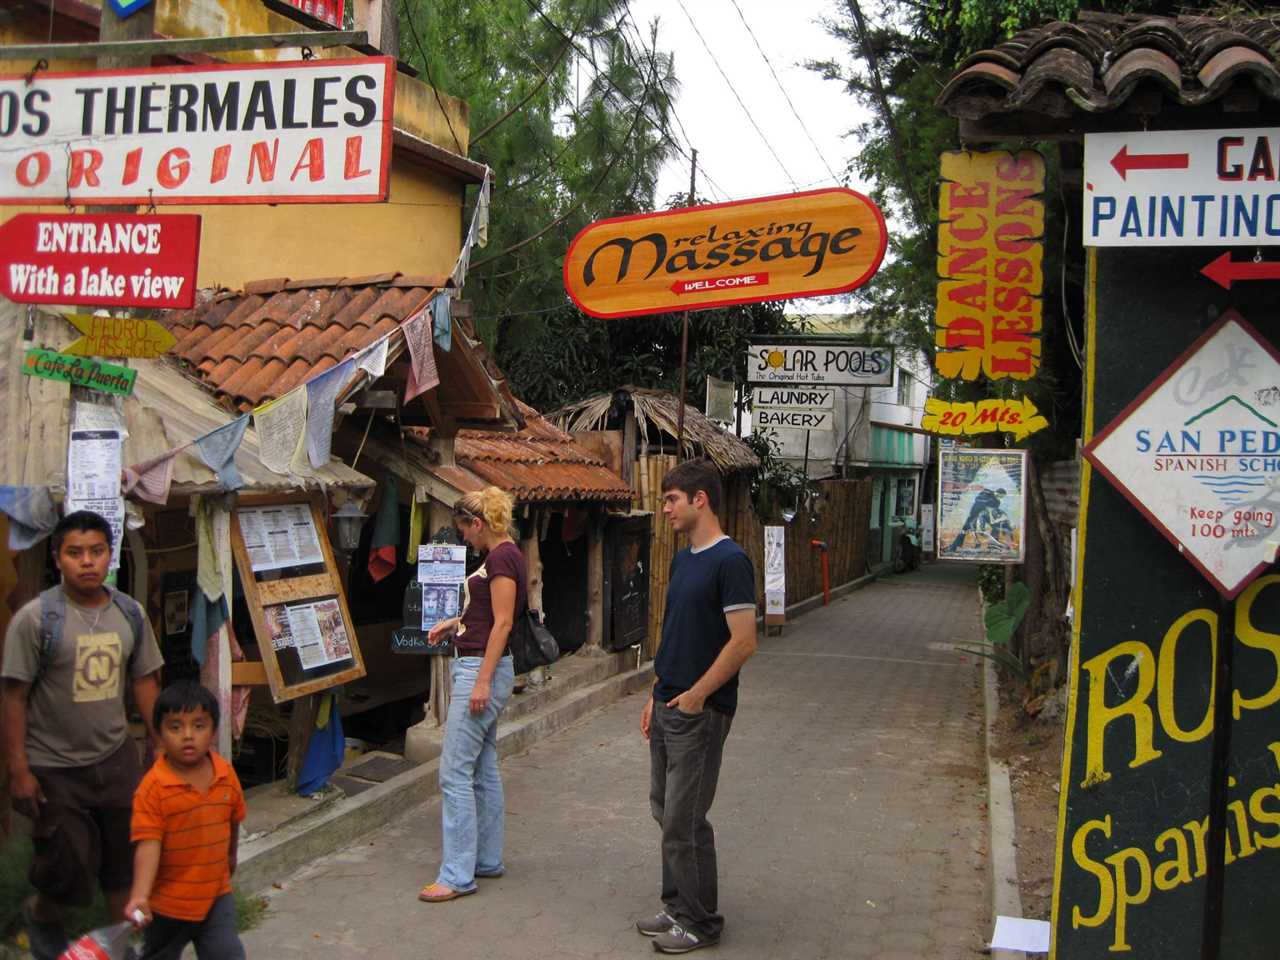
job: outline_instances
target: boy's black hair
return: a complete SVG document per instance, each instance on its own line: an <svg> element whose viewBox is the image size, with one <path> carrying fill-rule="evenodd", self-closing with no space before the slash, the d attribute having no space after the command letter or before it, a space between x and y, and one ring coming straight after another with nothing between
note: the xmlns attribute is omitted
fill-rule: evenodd
<svg viewBox="0 0 1280 960"><path fill-rule="evenodd" d="M51 534L51 546L55 555L59 552L66 533L70 531L84 532L97 531L103 534L109 547L113 546L113 537L111 527L107 520L97 513L86 510L79 510L67 514L58 521Z"/></svg>
<svg viewBox="0 0 1280 960"><path fill-rule="evenodd" d="M165 687L158 696L153 709L153 726L158 732L164 718L169 715L203 710L211 716L215 730L220 722L220 711L217 699L212 692L197 682L184 682Z"/></svg>
<svg viewBox="0 0 1280 960"><path fill-rule="evenodd" d="M679 490L685 493L687 500L692 501L699 489L706 494L710 511L718 516L722 497L722 485L720 471L709 458L701 457L681 462L671 469L661 480L661 491L665 493L672 490Z"/></svg>

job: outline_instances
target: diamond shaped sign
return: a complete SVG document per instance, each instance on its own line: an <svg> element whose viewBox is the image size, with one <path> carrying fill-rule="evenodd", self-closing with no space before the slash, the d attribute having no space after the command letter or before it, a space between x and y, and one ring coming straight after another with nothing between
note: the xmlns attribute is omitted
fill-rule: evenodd
<svg viewBox="0 0 1280 960"><path fill-rule="evenodd" d="M1273 562L1280 539L1280 353L1235 311L1229 311L1085 447L1084 456L1206 576L1223 596L1233 598Z"/></svg>

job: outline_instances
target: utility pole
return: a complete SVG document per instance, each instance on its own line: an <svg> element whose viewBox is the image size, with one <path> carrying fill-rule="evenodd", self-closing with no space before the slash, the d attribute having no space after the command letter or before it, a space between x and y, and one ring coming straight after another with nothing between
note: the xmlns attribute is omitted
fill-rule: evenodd
<svg viewBox="0 0 1280 960"><path fill-rule="evenodd" d="M677 435L677 459L681 457L683 453L686 387L687 375L687 359L689 324L689 310L684 310L682 317L681 357ZM696 185L697 151L695 147L691 152L691 167L689 197L689 207L696 205Z"/></svg>
<svg viewBox="0 0 1280 960"><path fill-rule="evenodd" d="M112 42L142 40L150 40L154 37L155 2L122 19L108 3L103 2L101 10L99 41ZM97 57L97 67L102 70L150 66L150 57L146 55L128 54L109 54Z"/></svg>

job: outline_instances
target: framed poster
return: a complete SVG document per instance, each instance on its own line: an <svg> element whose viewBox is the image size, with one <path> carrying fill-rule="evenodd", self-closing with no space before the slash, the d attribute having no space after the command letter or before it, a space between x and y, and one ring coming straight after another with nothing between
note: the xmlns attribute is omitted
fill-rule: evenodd
<svg viewBox="0 0 1280 960"><path fill-rule="evenodd" d="M1027 451L1022 450L968 448L943 448L939 455L939 483L937 529L937 555L939 559L961 560L988 563L1022 563L1025 555L1026 490L1025 483Z"/></svg>
<svg viewBox="0 0 1280 960"><path fill-rule="evenodd" d="M233 551L273 700L278 703L364 677L366 671L326 530L323 510L319 501L282 497L244 499L232 514L231 535Z"/></svg>

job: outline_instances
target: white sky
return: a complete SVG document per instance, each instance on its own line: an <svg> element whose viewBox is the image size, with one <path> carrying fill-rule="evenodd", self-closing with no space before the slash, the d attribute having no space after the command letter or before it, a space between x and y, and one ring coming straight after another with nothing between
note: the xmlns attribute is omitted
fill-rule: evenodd
<svg viewBox="0 0 1280 960"><path fill-rule="evenodd" d="M632 16L645 32L655 16L659 22L658 48L674 53L676 74L682 85L674 109L693 147L698 150L698 192L704 199L721 200L766 196L836 185L830 171L841 177L858 144L844 135L866 118L863 110L838 82L827 80L800 65L807 59L850 59L847 47L829 35L817 21L842 9L835 0L735 0L705 0L630 0ZM678 154L662 171L656 198L662 205L671 194L688 192L689 160ZM792 309L826 312L846 309L837 297L793 303ZM802 128L756 45L757 40L804 124ZM734 96L734 88L777 155L776 160ZM866 193L868 185L851 178L848 186ZM702 37L692 28L686 10ZM728 79L708 54L708 48Z"/></svg>

